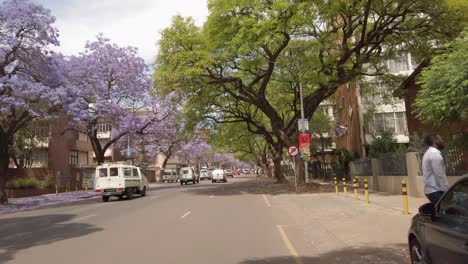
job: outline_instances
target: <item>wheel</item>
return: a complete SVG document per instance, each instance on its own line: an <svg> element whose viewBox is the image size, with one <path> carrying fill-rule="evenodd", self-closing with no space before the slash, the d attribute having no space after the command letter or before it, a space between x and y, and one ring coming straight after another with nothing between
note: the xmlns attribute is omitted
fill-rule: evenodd
<svg viewBox="0 0 468 264"><path fill-rule="evenodd" d="M132 200L133 198L133 193L134 195L133 190L133 188L129 188L131 189L128 189L127 194L127 198L128 200Z"/></svg>
<svg viewBox="0 0 468 264"><path fill-rule="evenodd" d="M122 194L117 196L119 200L122 200L123 199L123 195Z"/></svg>
<svg viewBox="0 0 468 264"><path fill-rule="evenodd" d="M226 180L225 178L224 183L227 183L227 179Z"/></svg>
<svg viewBox="0 0 468 264"><path fill-rule="evenodd" d="M195 178L192 182L194 185L196 182Z"/></svg>
<svg viewBox="0 0 468 264"><path fill-rule="evenodd" d="M411 251L410 253L411 259L411 263L414 264L425 264L427 263L426 258L424 255L424 252L422 247L419 242L415 237L414 239L410 241L410 247Z"/></svg>
<svg viewBox="0 0 468 264"><path fill-rule="evenodd" d="M180 185L183 186L183 182L181 181L180 180Z"/></svg>
<svg viewBox="0 0 468 264"><path fill-rule="evenodd" d="M197 180L197 183L201 182L199 181L201 180Z"/></svg>
<svg viewBox="0 0 468 264"><path fill-rule="evenodd" d="M110 196L102 196L102 201L104 202L108 202L110 198Z"/></svg>
<svg viewBox="0 0 468 264"><path fill-rule="evenodd" d="M215 183L214 179L213 181L212 179L212 183Z"/></svg>
<svg viewBox="0 0 468 264"><path fill-rule="evenodd" d="M141 195L142 197L146 196L146 187L145 185L142 191L141 190Z"/></svg>

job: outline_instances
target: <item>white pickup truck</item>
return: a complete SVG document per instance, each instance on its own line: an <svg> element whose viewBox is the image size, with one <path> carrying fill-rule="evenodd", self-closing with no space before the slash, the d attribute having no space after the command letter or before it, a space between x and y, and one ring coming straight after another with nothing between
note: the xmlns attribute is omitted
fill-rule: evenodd
<svg viewBox="0 0 468 264"><path fill-rule="evenodd" d="M125 196L129 199L133 199L134 194L138 194L144 197L149 187L147 179L140 168L135 166L119 164L104 164L96 167L95 183L94 187L95 191L102 194L102 199L104 202L108 202L111 196L115 196L121 199Z"/></svg>

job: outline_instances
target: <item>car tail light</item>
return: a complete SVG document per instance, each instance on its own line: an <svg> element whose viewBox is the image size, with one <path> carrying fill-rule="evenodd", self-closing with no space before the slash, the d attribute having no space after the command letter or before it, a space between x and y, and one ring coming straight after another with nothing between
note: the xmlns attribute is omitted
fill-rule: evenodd
<svg viewBox="0 0 468 264"><path fill-rule="evenodd" d="M117 188L117 191L123 191L125 189L123 188Z"/></svg>
<svg viewBox="0 0 468 264"><path fill-rule="evenodd" d="M101 192L103 190L99 189L96 189L96 192Z"/></svg>

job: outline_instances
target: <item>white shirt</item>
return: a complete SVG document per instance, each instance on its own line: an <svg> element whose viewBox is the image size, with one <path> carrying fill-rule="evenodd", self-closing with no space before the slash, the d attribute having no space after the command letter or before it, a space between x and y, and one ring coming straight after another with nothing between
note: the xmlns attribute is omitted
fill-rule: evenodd
<svg viewBox="0 0 468 264"><path fill-rule="evenodd" d="M447 191L449 187L445 171L445 164L442 156L440 151L436 148L430 147L425 153L422 160L422 170L424 181L424 193L428 194L439 191Z"/></svg>

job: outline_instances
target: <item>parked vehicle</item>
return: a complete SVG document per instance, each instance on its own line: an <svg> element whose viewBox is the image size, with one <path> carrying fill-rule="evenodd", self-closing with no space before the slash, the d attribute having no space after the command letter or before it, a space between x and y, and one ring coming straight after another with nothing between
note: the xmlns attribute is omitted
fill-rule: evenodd
<svg viewBox="0 0 468 264"><path fill-rule="evenodd" d="M207 169L203 169L201 170L200 171L200 180L206 180L204 179L210 180L211 178L210 173Z"/></svg>
<svg viewBox="0 0 468 264"><path fill-rule="evenodd" d="M120 164L104 164L97 167L96 169L94 190L97 192L102 194L102 199L104 202L108 202L111 196L115 196L121 199L125 196L129 199L133 199L135 193L144 196L145 196L149 186L147 179L140 168L135 166Z"/></svg>
<svg viewBox="0 0 468 264"><path fill-rule="evenodd" d="M245 174L249 174L250 173L248 169L242 169L242 173Z"/></svg>
<svg viewBox="0 0 468 264"><path fill-rule="evenodd" d="M234 177L233 171L231 169L228 169L224 170L224 172L225 173L227 177Z"/></svg>
<svg viewBox="0 0 468 264"><path fill-rule="evenodd" d="M225 173L226 172L221 169L217 169L213 171L212 176L212 183L219 181L227 182L227 177Z"/></svg>
<svg viewBox="0 0 468 264"><path fill-rule="evenodd" d="M419 209L419 213L413 217L408 236L409 249L412 263L424 263L437 264L441 263L460 264L468 263L468 173L450 187L450 188L441 198L435 206L431 203L424 204Z"/></svg>
<svg viewBox="0 0 468 264"><path fill-rule="evenodd" d="M241 170L237 169L233 171L233 175L240 175L240 171Z"/></svg>
<svg viewBox="0 0 468 264"><path fill-rule="evenodd" d="M167 169L163 171L162 180L164 182L171 182L171 183L179 181L178 180L178 178L177 171L172 169Z"/></svg>
<svg viewBox="0 0 468 264"><path fill-rule="evenodd" d="M193 184L198 183L199 183L199 175L197 175L191 167L182 167L180 171L180 183L182 186L185 182L186 185L188 182L192 182Z"/></svg>

